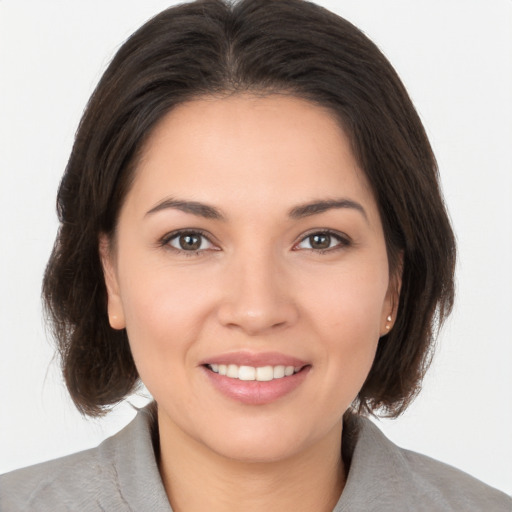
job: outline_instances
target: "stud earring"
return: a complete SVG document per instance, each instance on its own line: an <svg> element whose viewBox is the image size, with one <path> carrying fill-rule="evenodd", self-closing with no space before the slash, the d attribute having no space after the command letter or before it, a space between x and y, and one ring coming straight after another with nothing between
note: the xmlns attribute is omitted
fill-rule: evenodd
<svg viewBox="0 0 512 512"><path fill-rule="evenodd" d="M387 323L385 327L387 329L385 330L389 330L391 327L391 325L390 324L392 320L392 316L390 315L388 315L388 317L386 319L388 323Z"/></svg>

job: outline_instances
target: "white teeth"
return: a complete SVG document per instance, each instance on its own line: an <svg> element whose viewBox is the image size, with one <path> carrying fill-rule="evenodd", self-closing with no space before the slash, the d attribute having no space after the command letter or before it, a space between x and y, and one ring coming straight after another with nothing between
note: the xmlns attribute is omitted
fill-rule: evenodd
<svg viewBox="0 0 512 512"><path fill-rule="evenodd" d="M254 381L254 380L263 382L290 376L301 370L301 367L285 366L284 365L256 367L246 366L239 366L232 364L227 365L223 364L212 364L208 367L214 372L228 377L245 381Z"/></svg>
<svg viewBox="0 0 512 512"><path fill-rule="evenodd" d="M289 376L293 375L294 371L294 367L292 366L286 366L285 369L285 376Z"/></svg>
<svg viewBox="0 0 512 512"><path fill-rule="evenodd" d="M247 381L251 381L256 379L257 369L253 367L247 366L240 366L238 372L238 379L241 380Z"/></svg>
<svg viewBox="0 0 512 512"><path fill-rule="evenodd" d="M276 378L281 378L285 376L285 366L279 365L281 366L275 366L273 370L273 377Z"/></svg>
<svg viewBox="0 0 512 512"><path fill-rule="evenodd" d="M237 365L231 364L227 366L227 371L226 376L232 378L238 378L239 374L239 368Z"/></svg>
<svg viewBox="0 0 512 512"><path fill-rule="evenodd" d="M273 367L271 366L266 366L264 367L260 367L256 368L256 380L261 381L269 381L273 380Z"/></svg>

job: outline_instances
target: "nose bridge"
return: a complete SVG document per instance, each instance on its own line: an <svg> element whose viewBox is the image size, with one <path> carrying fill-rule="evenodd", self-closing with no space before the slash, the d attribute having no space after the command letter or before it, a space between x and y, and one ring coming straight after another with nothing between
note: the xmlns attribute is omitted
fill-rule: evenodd
<svg viewBox="0 0 512 512"><path fill-rule="evenodd" d="M281 327L292 324L297 319L297 311L287 283L287 272L280 258L268 247L263 251L256 251L253 246L253 250L241 251L233 255L230 264L227 269L226 288L224 300L219 309L219 316L222 323L227 326L237 326L249 334L254 335L276 327Z"/></svg>

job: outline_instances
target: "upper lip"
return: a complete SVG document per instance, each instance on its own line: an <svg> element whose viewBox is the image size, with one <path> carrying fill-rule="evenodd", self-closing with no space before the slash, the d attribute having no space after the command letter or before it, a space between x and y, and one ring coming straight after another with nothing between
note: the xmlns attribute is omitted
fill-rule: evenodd
<svg viewBox="0 0 512 512"><path fill-rule="evenodd" d="M242 351L238 352L232 352L213 356L206 359L200 363L201 365L222 364L233 364L239 366L261 367L266 366L286 366L303 367L309 364L307 362L296 357L276 352L265 352L257 353Z"/></svg>

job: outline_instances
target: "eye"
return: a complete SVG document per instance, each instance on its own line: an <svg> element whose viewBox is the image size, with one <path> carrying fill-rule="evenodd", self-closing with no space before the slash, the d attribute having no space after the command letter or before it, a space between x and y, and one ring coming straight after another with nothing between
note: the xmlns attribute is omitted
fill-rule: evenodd
<svg viewBox="0 0 512 512"><path fill-rule="evenodd" d="M182 231L175 233L171 233L162 240L163 245L167 245L181 252L189 252L194 253L215 248L211 241L202 233L197 231Z"/></svg>
<svg viewBox="0 0 512 512"><path fill-rule="evenodd" d="M351 245L348 239L339 234L328 231L317 231L319 232L310 233L299 242L295 247L298 249L303 249L323 252Z"/></svg>

